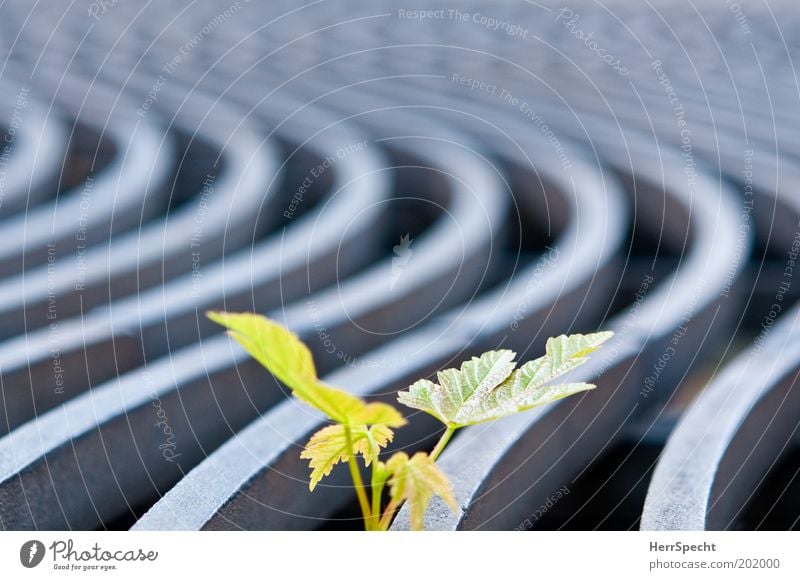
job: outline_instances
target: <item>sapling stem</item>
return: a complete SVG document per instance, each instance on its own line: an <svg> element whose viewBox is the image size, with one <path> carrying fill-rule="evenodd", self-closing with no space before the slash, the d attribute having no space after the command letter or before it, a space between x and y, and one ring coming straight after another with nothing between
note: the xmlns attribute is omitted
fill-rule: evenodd
<svg viewBox="0 0 800 580"><path fill-rule="evenodd" d="M377 476L377 466L373 466L372 493L372 530L379 529L379 521L381 514L381 502L383 490L385 486L385 480L379 482Z"/></svg>
<svg viewBox="0 0 800 580"><path fill-rule="evenodd" d="M377 529L382 531L387 530L394 516L394 514L404 503L402 500L398 501L392 500L381 518ZM440 438L430 456L432 460L436 460L442 452L452 437L456 429L456 426L448 426ZM373 503L373 513L380 513L378 508L375 507L375 503ZM375 502L375 488L373 488L373 502ZM378 492L382 493L383 485Z"/></svg>
<svg viewBox="0 0 800 580"><path fill-rule="evenodd" d="M386 481L386 477L380 477L378 456L380 449L368 430L367 435L370 447L375 458L372 463L371 491L372 497L372 511L371 515L372 521L366 529L380 530L381 504L382 496Z"/></svg>
<svg viewBox="0 0 800 580"><path fill-rule="evenodd" d="M553 380L586 361L588 356L614 335L611 331L559 336L548 339L543 356L517 367L516 353L508 349L490 350L463 363L460 368L451 368L437 374L441 384L421 379L397 394L397 401L407 407L428 413L444 423L446 428L430 454L420 451L411 456L399 450L384 463L379 461L380 450L393 441L394 430L407 424L402 414L392 406L381 402L368 402L344 390L326 384L317 378L311 351L291 331L266 317L249 313L208 312L208 317L229 329L229 333L278 379L291 389L294 395L322 413L335 424L322 428L313 435L300 456L308 460L311 470L310 491L346 457L366 530L388 530L395 514L405 502L411 504L411 529L422 529L425 512L432 498L437 495L456 512L458 507L451 483L436 463L458 427L493 421L596 388L590 383L550 384ZM364 484L358 462L359 455L363 457L367 468L372 463L369 492ZM391 492L387 508L382 513L383 491L388 487Z"/></svg>
<svg viewBox="0 0 800 580"><path fill-rule="evenodd" d="M365 528L368 532L371 528L371 523L372 517L370 505L365 491L363 482L355 455L351 454L348 461L350 469L351 475L362 512L362 516L364 520ZM348 449L352 449L352 435L351 428L345 424L345 436Z"/></svg>
<svg viewBox="0 0 800 580"><path fill-rule="evenodd" d="M388 530L393 518L396 511L402 506L403 502L402 500L394 500L393 498L390 502L381 519L379 523L379 530L384 531Z"/></svg>
<svg viewBox="0 0 800 580"><path fill-rule="evenodd" d="M448 426L433 450L430 456L432 460L436 461L450 440L455 431L456 427L452 426Z"/></svg>

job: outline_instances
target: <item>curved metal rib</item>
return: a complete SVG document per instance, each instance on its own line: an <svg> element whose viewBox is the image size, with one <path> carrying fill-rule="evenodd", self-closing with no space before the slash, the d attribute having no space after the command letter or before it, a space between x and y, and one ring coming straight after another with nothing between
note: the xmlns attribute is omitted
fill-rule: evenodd
<svg viewBox="0 0 800 580"><path fill-rule="evenodd" d="M642 516L641 530L668 530L735 529L738 519L768 470L787 448L797 430L797 415L800 404L796 383L800 367L800 335L798 331L799 305L781 314L774 324L764 325L755 340L732 361L726 364L685 413L669 439L660 457L651 480ZM800 223L800 199L779 182L775 193L787 204L793 225ZM778 236L791 254L800 243L795 230L776 228ZM776 287L781 296L787 287L782 280ZM781 309L780 303L772 306L773 312Z"/></svg>
<svg viewBox="0 0 800 580"><path fill-rule="evenodd" d="M378 232L371 227L380 217L382 204L389 198L389 179L386 168L388 162L376 147L369 147L340 159L332 169L331 198L323 206L292 219L287 228L250 247L203 265L200 282L193 273L177 277L163 285L111 303L77 318L59 322L54 344L50 328L29 333L24 337L0 344L0 366L3 370L4 416L8 417L7 429L11 429L71 397L151 359L160 357L199 340L217 328L197 314L209 308L221 308L263 311L279 307L283 296L314 292L367 261ZM311 134L304 145L323 160L345 145L362 141L360 134L335 123L333 118L317 110L285 126L294 135ZM58 350L61 377L53 376L53 350ZM352 222L352 215L363 212L363 219ZM92 360L91 372L87 372L85 360ZM338 258L340 269L333 268Z"/></svg>
<svg viewBox="0 0 800 580"><path fill-rule="evenodd" d="M750 348L726 366L687 411L670 437L653 474L643 512L641 528L645 530L717 530L735 528L737 519L768 470L786 449L797 430L796 418L800 407L800 389L797 384L800 373L800 333L797 329L800 318L800 307L789 312Z"/></svg>
<svg viewBox="0 0 800 580"><path fill-rule="evenodd" d="M712 309L726 280L737 237L737 213L732 192L721 191L701 174L696 188L703 195L694 195L680 186L681 164L665 157L663 167L669 195L682 205L690 215L692 243L685 263L649 297L624 316L620 315L609 326L617 332L606 361L599 357L569 376L578 380L592 380L598 384L598 393L608 392L609 399L590 404L563 401L547 408L509 418L488 425L468 428L452 443L439 460L444 471L453 479L456 496L461 506L461 513L454 514L442 503L435 503L426 516L426 527L438 529L507 529L517 526L531 511L529 507L559 488L552 482L568 480L582 469L587 460L612 441L620 426L644 398L636 377L644 378L646 365L653 359L643 353L670 347L671 334L683 324L689 305L693 315ZM631 149L636 169L658 183L661 167L639 147ZM404 509L398 516L394 530L408 527L408 514Z"/></svg>
<svg viewBox="0 0 800 580"><path fill-rule="evenodd" d="M317 416L292 400L283 403L245 429L191 472L138 522L134 529L264 529L307 528L316 526L319 518L331 514L348 500L350 491L337 475L309 495L306 484L307 468L298 458L300 446L324 422ZM471 302L459 315L442 317L415 332L365 356L368 368L346 368L327 377L332 383L344 385L362 395L392 392L422 374L426 374L462 353L465 344L486 342L508 333L517 309L507 306L511 297L530 300L530 311L526 319L531 326L538 325L541 316L547 317L553 295L558 292L568 295L591 282L591 264L600 267L611 256L621 236L618 220L624 215L619 195L614 189L598 190L595 172L582 165L576 170L575 183L553 175L566 202L574 205L570 224L560 241L562 258L543 268L546 272L535 294L530 294L529 283L540 275L541 265L534 266L519 275L510 285ZM404 430L403 437L416 439L429 436L435 428L432 424L416 422L415 428ZM590 216L603 216L594 227L577 228ZM586 260L585 267L573 268L573 260ZM380 376L370 367L380 368Z"/></svg>
<svg viewBox="0 0 800 580"><path fill-rule="evenodd" d="M153 215L165 200L155 192L164 187L172 168L169 159L174 153L173 144L162 129L153 123L137 120L115 108L106 108L117 102L124 104L129 99L111 93L109 88L99 83L88 86L73 78L59 85L56 101L61 108L68 110L76 105L74 100L88 98L90 93L95 100L91 109L81 109L80 120L99 134L102 148L104 140L113 145L117 152L99 175L90 177L81 185L59 196L51 203L43 203L0 223L0 237L6 241L0 248L0 270L7 276L0 286L0 297L6 304L7 322L0 331L8 333L20 332L22 328L16 315L20 309L23 267L41 266L39 280L30 280L33 290L46 293L48 264L51 270L54 256L61 258L107 239L112 232L121 233L138 225L140 221ZM64 287L74 286L77 273L71 267Z"/></svg>
<svg viewBox="0 0 800 580"><path fill-rule="evenodd" d="M130 502L149 497L177 478L179 469L186 470L256 413L275 402L278 392L244 386L258 380L257 366L234 351L226 338L211 339L152 364L144 371L92 390L11 433L0 445L14 446L23 437L28 449L41 429L60 433L54 440L9 465L1 489L4 519L15 527L43 527L84 526L124 512ZM362 326L368 318L381 315L413 298L415 304L437 309L437 303L448 304L460 294L449 289L455 279L463 292L478 284L506 206L499 180L485 163L479 166L475 155L460 147L441 148L430 145L430 139L420 135L411 143L404 139L397 144L429 159L434 170L448 176L452 188L450 214L417 240L415 259L403 274L409 280L398 285L394 294L385 290L390 281L390 260L384 261L340 285L335 293L313 297L318 306L311 316L305 303L273 315L285 318L291 327L309 338L312 348L320 349L312 336L321 324L335 338L350 332L351 321ZM141 445L151 431L151 399L141 388L144 379L165 409L171 409L175 445L181 449L181 457L173 463L164 460L157 445ZM94 465L91 481L102 488L85 490L84 480L77 477L85 453L93 452L108 437L141 456L140 463L127 461L125 470L116 465ZM96 408L99 404L104 408L99 422L80 423L77 431L65 424L63 412L73 417L72 409ZM450 239L460 230L471 231L471 239L460 248L440 243L442 235ZM43 491L33 507L17 503L32 486ZM59 492L84 498L58 511ZM86 508L99 493L103 497L101 513ZM43 488L33 484L43 476L44 470L54 479ZM52 463L58 458L66 464L64 469L53 470ZM373 335L363 343L373 344L382 338ZM240 387L230 386L230 382L244 381ZM440 288L440 294L431 293L430 288ZM216 386L227 385L221 392Z"/></svg>
<svg viewBox="0 0 800 580"><path fill-rule="evenodd" d="M26 83L14 84L6 77L0 85L0 90L5 95L17 95L16 99L3 104L4 109L0 116L6 128L0 144L0 215L5 219L13 214L34 206L45 200L56 191L59 170L67 150L68 134L67 128L62 118L49 112L30 90ZM16 126L11 133L12 126Z"/></svg>
<svg viewBox="0 0 800 580"><path fill-rule="evenodd" d="M6 339L19 331L49 325L54 310L59 318L84 312L113 298L139 291L163 280L164 270L180 273L192 270L197 260L210 261L220 256L226 248L235 248L253 239L261 226L277 214L266 205L266 218L259 219L265 199L270 201L276 185L277 153L270 143L264 143L245 126L241 126L239 117L227 107L193 94L192 101L199 111L206 112L197 131L217 147L222 167L219 175L211 174L206 177L196 199L169 213L164 219L144 224L137 230L115 236L111 242L60 256L56 245L52 252L60 259L39 268L28 270L0 284L0 310L5 322L0 332ZM184 119L190 127L196 123L197 119ZM147 148L148 155L157 149L150 143ZM29 227L31 219L29 214L22 227ZM101 219L94 213L85 219Z"/></svg>

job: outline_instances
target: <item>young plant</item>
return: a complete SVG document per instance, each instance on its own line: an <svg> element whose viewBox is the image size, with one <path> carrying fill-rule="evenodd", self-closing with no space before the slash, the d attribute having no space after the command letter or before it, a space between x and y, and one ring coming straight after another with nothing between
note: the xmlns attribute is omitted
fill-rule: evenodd
<svg viewBox="0 0 800 580"><path fill-rule="evenodd" d="M380 458L381 451L393 440L394 430L406 424L405 418L393 406L382 403L369 403L347 392L324 383L318 378L310 351L292 332L263 316L247 313L208 312L209 318L227 328L230 335L301 400L325 414L332 424L314 433L300 457L310 461L310 491L341 462L348 464L366 530L387 531L397 510L408 501L412 529L422 529L425 511L432 498L437 495L455 511L457 506L449 480L435 463L457 429L515 414L596 387L584 382L549 385L551 381L585 362L588 356L614 334L609 332L549 338L545 355L516 368L515 353L509 350L490 351L463 363L461 367L444 370L437 374L438 384L426 379L419 380L398 394L398 401L408 407L430 413L445 425L444 433L430 454L418 452L411 457L399 451L384 462ZM366 467L372 467L369 485L364 485L358 461L360 457ZM384 491L388 485L389 500L384 509Z"/></svg>

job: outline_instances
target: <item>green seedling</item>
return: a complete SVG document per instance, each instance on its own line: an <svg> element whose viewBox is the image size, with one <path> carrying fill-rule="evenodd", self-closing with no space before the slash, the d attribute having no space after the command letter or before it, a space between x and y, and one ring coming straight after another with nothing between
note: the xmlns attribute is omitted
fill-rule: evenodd
<svg viewBox="0 0 800 580"><path fill-rule="evenodd" d="M435 463L457 429L506 417L596 387L587 383L549 384L555 379L580 365L614 333L607 332L549 338L544 355L517 368L514 351L506 350L490 351L463 363L459 369L451 368L437 373L437 383L423 378L398 394L398 401L407 407L428 413L443 423L445 430L431 453L419 452L410 457L405 452L396 452L384 462L380 453L393 440L394 430L406 424L405 418L394 406L378 402L368 402L343 390L326 384L318 378L311 352L292 332L264 316L248 313L208 312L209 318L228 329L228 333L274 376L292 390L294 396L323 413L332 423L313 434L300 456L310 461L310 491L340 463L348 464L366 530L383 531L388 529L397 511L405 502L409 504L411 527L416 530L422 529L426 510L432 498L437 495L455 511L457 506L449 480ZM370 484L365 486L358 460L371 470ZM388 486L388 502L383 496Z"/></svg>

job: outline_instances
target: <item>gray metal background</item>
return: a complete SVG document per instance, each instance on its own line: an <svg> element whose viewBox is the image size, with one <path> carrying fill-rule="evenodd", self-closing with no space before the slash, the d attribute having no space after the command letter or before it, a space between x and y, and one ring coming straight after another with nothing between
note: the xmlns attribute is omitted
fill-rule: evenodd
<svg viewBox="0 0 800 580"><path fill-rule="evenodd" d="M800 14L790 1L553 2L462 0L439 3L325 0L310 2L11 2L0 9L0 529L349 529L359 522L344 468L310 493L301 446L325 421L295 400L202 315L208 308L264 312L288 325L308 343L326 380L385 402L413 381L490 348L513 348L521 361L537 356L550 335L612 328L617 336L573 377L597 383L597 390L530 413L460 431L440 460L461 504L458 514L434 501L425 526L436 529L792 529L800 524L798 419L800 228L797 55ZM441 428L429 417L413 412L392 449L431 449ZM403 510L393 528L409 526Z"/></svg>

